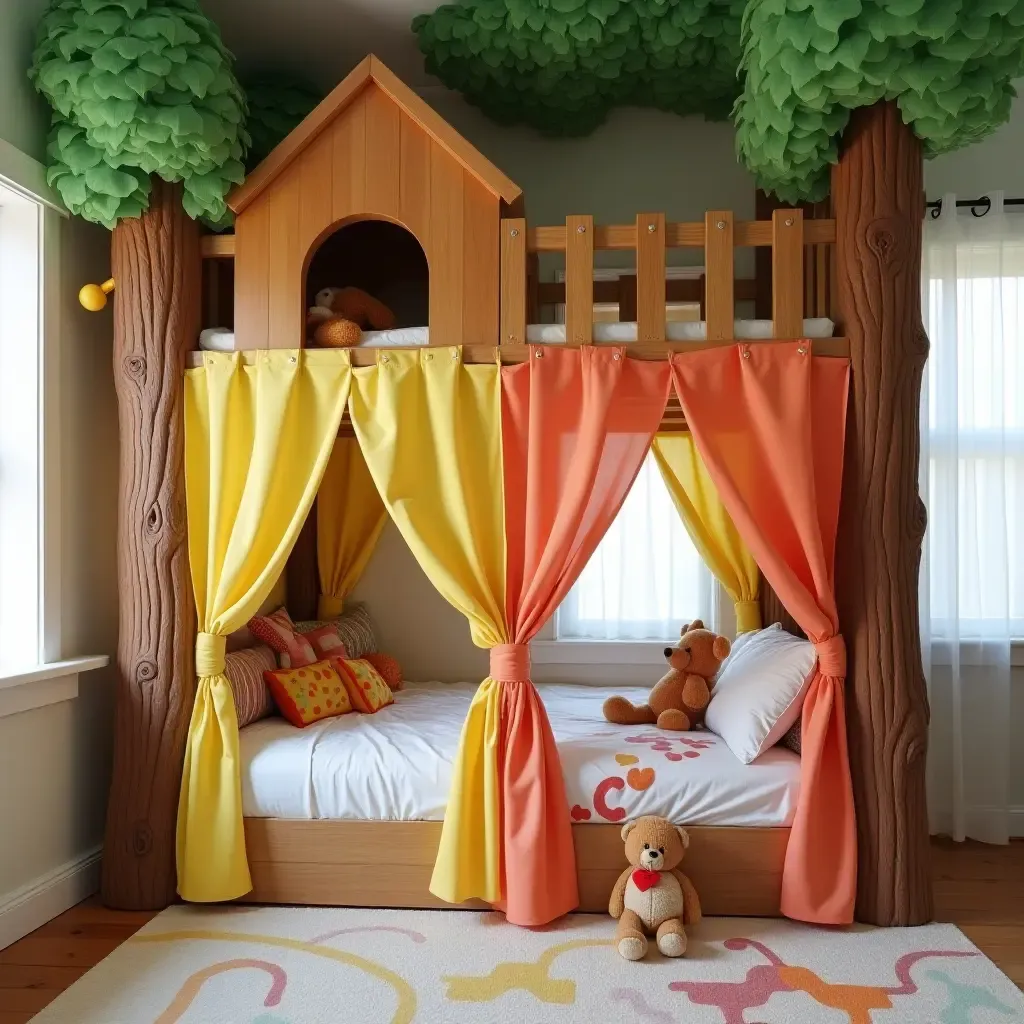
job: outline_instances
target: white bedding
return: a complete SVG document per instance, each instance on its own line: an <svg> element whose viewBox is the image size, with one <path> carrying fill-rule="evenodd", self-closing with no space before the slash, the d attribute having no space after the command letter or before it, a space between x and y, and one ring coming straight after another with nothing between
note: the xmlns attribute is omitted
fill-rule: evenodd
<svg viewBox="0 0 1024 1024"><path fill-rule="evenodd" d="M428 344L429 330L426 326L379 331L364 331L361 347L414 347ZM637 341L637 324L633 322L599 322L594 324L594 341L628 343ZM667 341L705 340L707 324L703 321L678 322L673 321L666 324ZM565 324L534 324L527 327L527 342L535 344L565 344ZM735 320L734 335L736 339L770 339L772 335L772 320ZM234 332L218 328L203 331L200 338L200 348L223 351L234 351ZM811 318L803 321L803 336L809 338L833 337L834 323L828 318Z"/></svg>
<svg viewBox="0 0 1024 1024"><path fill-rule="evenodd" d="M368 820L442 820L460 731L476 684L434 684L411 684L395 695L397 703L373 715L352 714L319 722L300 731L280 718L266 719L241 730L243 812L246 816L308 819L317 818ZM669 734L650 727L617 727L604 721L600 707L607 696L618 691L641 703L648 689L557 685L538 685L547 709L563 765L568 799L574 820L596 822L618 821L644 814L660 814L678 823L744 826L784 826L792 823L799 791L799 757L782 747L772 748L750 765L743 765L720 738L710 733Z"/></svg>

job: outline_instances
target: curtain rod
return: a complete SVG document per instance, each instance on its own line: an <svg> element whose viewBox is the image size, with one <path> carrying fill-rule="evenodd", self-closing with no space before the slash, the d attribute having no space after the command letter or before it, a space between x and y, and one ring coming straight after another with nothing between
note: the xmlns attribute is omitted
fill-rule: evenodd
<svg viewBox="0 0 1024 1024"><path fill-rule="evenodd" d="M982 196L974 200L956 200L956 208L970 208L975 217L982 217L990 211L992 203L989 196ZM934 219L940 215L942 206L942 199L925 202L926 206L930 211L930 215ZM1003 206L1024 206L1024 198L1009 198L1003 200Z"/></svg>

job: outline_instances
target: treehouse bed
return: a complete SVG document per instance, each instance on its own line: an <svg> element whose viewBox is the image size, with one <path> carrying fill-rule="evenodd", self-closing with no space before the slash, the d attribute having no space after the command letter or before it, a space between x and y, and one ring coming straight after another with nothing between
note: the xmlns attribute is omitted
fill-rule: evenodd
<svg viewBox="0 0 1024 1024"><path fill-rule="evenodd" d="M820 208L777 207L753 222L716 209L698 223L670 223L660 213L640 213L632 224L601 225L582 214L550 227L526 222L520 190L373 57L366 58L230 195L235 233L205 236L173 213L174 189L158 182L140 225L161 232L178 267L170 297L133 292L140 270L128 229L114 240L116 363L122 411L122 530L146 506L137 539L121 547L121 687L103 889L112 906L161 906L172 898L397 906L498 905L515 924L540 925L572 909L603 910L623 860L618 824L572 819L573 773L559 747L568 727L530 680L529 641L557 607L616 513L656 436L685 435L753 563L755 589L733 595L746 626L779 620L814 643L819 661L803 707L801 758L776 756L779 775L760 806L716 817L690 805L657 804L693 826L688 868L709 913L779 914L822 923L915 923L931 917L923 775L927 707L917 645L916 567L924 524L916 489L916 407L924 354L918 302L922 193L920 147L890 103L854 113L832 180L831 217ZM275 722L239 730L224 669L226 637L254 615L282 572L313 585L336 611L338 529L361 510L330 469L343 446L358 446L375 492L436 589L468 619L475 643L491 650L491 675L472 693L458 689L462 726L441 821L436 787L398 821L352 817L383 807L327 794L350 750L324 783L309 744ZM304 348L309 266L337 229L371 219L403 226L421 245L428 268L428 323L413 336L338 350ZM594 324L594 254L607 249L635 253L635 283L614 341ZM699 324L666 326L666 252L679 247L704 250L703 275L680 290L701 306ZM735 280L736 246L770 253L769 279ZM152 302L172 302L174 345L167 346L143 325ZM556 295L537 278L538 255L564 253L566 279ZM541 291L564 306L564 325L537 326ZM197 351L201 327L220 327L222 351ZM760 323L736 320L739 297L760 301ZM881 146L891 167L884 189L873 186ZM266 751L292 741L286 771ZM413 686L391 710L390 722L421 692ZM387 873L376 872L379 848L390 850Z"/></svg>

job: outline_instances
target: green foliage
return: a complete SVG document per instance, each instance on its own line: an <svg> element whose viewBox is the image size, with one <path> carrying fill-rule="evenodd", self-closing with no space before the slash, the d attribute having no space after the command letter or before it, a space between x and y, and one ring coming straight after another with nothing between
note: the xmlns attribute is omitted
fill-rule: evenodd
<svg viewBox="0 0 1024 1024"><path fill-rule="evenodd" d="M247 130L251 138L251 145L245 162L247 171L251 171L310 113L323 97L321 93L300 82L282 77L265 77L244 83L244 87L248 106Z"/></svg>
<svg viewBox="0 0 1024 1024"><path fill-rule="evenodd" d="M524 122L550 135L582 135L592 131L615 105L643 105L683 114L700 113L715 119L725 119L740 87L735 74L741 56L740 21L747 0L461 0L413 20L428 69L500 123Z"/></svg>
<svg viewBox="0 0 1024 1024"><path fill-rule="evenodd" d="M1024 0L751 0L744 18L742 70L746 73L745 88L734 109L739 153L763 186L788 201L822 198L828 192L828 165L838 158L838 143L852 109L895 98L906 123L912 126L931 156L975 142L1007 120L1015 92L1011 81L1024 73Z"/></svg>
<svg viewBox="0 0 1024 1024"><path fill-rule="evenodd" d="M30 78L55 110L48 147L48 178L71 211L112 228L120 218L138 216L148 207L151 175L184 183L183 205L190 216L220 220L226 212L225 194L245 176L242 162L249 139L244 129L245 98L233 74L231 56L195 0L51 0L39 26Z"/></svg>
<svg viewBox="0 0 1024 1024"><path fill-rule="evenodd" d="M592 131L615 105L640 105L722 119L732 104L740 154L763 187L790 201L822 197L828 190L827 166L837 158L839 139L854 108L893 98L931 156L983 138L1008 118L1014 91L1011 80L1024 74L1024 0L458 0L412 22L429 70L501 123L527 123L549 134L578 135Z"/></svg>

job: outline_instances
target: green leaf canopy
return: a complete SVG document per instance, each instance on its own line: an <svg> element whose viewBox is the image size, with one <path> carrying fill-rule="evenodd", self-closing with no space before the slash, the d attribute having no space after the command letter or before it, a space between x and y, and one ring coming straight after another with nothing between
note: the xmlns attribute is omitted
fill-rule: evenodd
<svg viewBox="0 0 1024 1024"><path fill-rule="evenodd" d="M893 99L931 156L977 141L1007 120L1014 91L1012 81L1024 73L1024 0L460 0L412 22L429 70L500 123L525 123L551 135L583 135L593 130L616 105L639 105L721 120L732 110L740 156L764 187L790 202L827 193L828 165L837 158L838 141L853 108Z"/></svg>
<svg viewBox="0 0 1024 1024"><path fill-rule="evenodd" d="M244 125L247 102L232 70L232 59L213 24L202 12L196 0L51 0L39 26L30 77L55 111L48 146L48 178L72 212L112 228L122 217L138 216L148 207L151 175L184 183L183 205L190 216L219 221L226 214L225 195L244 175L243 161L249 140Z"/></svg>

